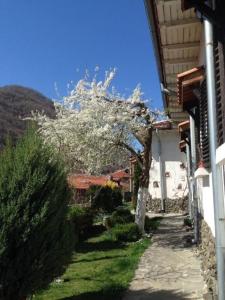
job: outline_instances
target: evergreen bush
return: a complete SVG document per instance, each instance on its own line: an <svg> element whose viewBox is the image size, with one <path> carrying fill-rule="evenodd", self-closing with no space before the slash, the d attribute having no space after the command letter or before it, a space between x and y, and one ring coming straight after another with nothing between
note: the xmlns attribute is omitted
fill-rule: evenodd
<svg viewBox="0 0 225 300"><path fill-rule="evenodd" d="M70 207L70 211L69 216L70 214L70 220L72 221L74 229L75 235L75 236L77 239L78 240L86 237L93 224L94 217L92 211L88 208L81 207L73 205L73 206Z"/></svg>
<svg viewBox="0 0 225 300"><path fill-rule="evenodd" d="M124 242L128 242L137 241L139 238L140 240L141 235L140 231L136 223L128 223L126 224L118 224L112 228L110 229L108 233L113 240Z"/></svg>
<svg viewBox="0 0 225 300"><path fill-rule="evenodd" d="M149 232L157 230L158 226L159 227L161 219L163 218L161 217L155 217L151 218L147 216L145 216L145 223L144 228L147 233L149 233Z"/></svg>
<svg viewBox="0 0 225 300"><path fill-rule="evenodd" d="M113 188L113 189L107 186L103 187L98 187L92 186L88 192L89 197L90 195L91 201L91 207L96 210L108 213L111 213L117 207L121 205L122 205L122 194L120 189L118 188Z"/></svg>
<svg viewBox="0 0 225 300"><path fill-rule="evenodd" d="M67 184L67 178L65 169L60 159L54 154L53 150L46 146L33 129L28 131L22 139L17 143L16 147L12 147L9 142L0 155L0 299L8 300L17 299L17 300L24 299L38 290L45 287L55 278L63 273L69 261L73 246L71 225L68 218L68 208L67 204L70 198L71 194Z"/></svg>
<svg viewBox="0 0 225 300"><path fill-rule="evenodd" d="M134 222L134 215L131 214L130 210L124 207L118 207L112 214L110 218L110 220L111 226L115 226L117 224L124 224Z"/></svg>

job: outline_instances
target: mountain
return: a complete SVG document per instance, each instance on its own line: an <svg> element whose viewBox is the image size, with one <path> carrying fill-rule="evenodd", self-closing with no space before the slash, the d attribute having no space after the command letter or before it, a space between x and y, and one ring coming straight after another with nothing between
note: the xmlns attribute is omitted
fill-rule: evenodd
<svg viewBox="0 0 225 300"><path fill-rule="evenodd" d="M13 141L16 141L18 137L23 134L27 126L27 122L22 119L31 115L31 111L44 111L49 117L54 117L55 113L53 102L49 99L38 92L32 89L25 87L14 85L8 85L0 88L0 146L4 145L5 140L7 136L12 137Z"/></svg>

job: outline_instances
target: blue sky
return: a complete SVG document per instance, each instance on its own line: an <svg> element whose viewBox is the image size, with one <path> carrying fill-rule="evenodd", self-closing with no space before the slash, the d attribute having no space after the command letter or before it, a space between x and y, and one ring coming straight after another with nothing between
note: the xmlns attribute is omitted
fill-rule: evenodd
<svg viewBox="0 0 225 300"><path fill-rule="evenodd" d="M17 84L33 88L52 98L57 98L54 83L57 83L59 94L62 96L66 94L67 84L71 80L75 82L82 77L86 69L93 70L97 64L102 72L112 67L117 67L117 75L113 85L122 93L128 93L140 82L146 98L151 99L154 107L161 107L162 103L156 66L147 19L145 13L144 5L142 0L20 0L0 0L0 86L11 84Z"/></svg>

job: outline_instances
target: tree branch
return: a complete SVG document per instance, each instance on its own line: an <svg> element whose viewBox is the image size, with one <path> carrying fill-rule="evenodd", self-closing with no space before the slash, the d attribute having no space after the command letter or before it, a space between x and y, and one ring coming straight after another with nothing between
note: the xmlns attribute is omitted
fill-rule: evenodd
<svg viewBox="0 0 225 300"><path fill-rule="evenodd" d="M143 161L141 155L136 152L132 147L125 143L120 141L120 142L117 143L117 146L120 146L126 149L134 156L135 156L138 162L141 167L143 166Z"/></svg>

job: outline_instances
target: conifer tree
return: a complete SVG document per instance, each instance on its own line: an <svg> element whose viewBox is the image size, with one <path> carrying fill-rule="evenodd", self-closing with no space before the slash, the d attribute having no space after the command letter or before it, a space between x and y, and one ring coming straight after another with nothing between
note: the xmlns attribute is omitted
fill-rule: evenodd
<svg viewBox="0 0 225 300"><path fill-rule="evenodd" d="M63 164L50 148L44 144L41 138L36 133L34 129L28 131L14 148L9 143L0 155L0 299L8 300L17 299L23 299L37 290L46 286L56 277L62 274L69 260L73 245L71 241L70 226L67 217L67 206L70 196L70 191L67 184L66 173Z"/></svg>

